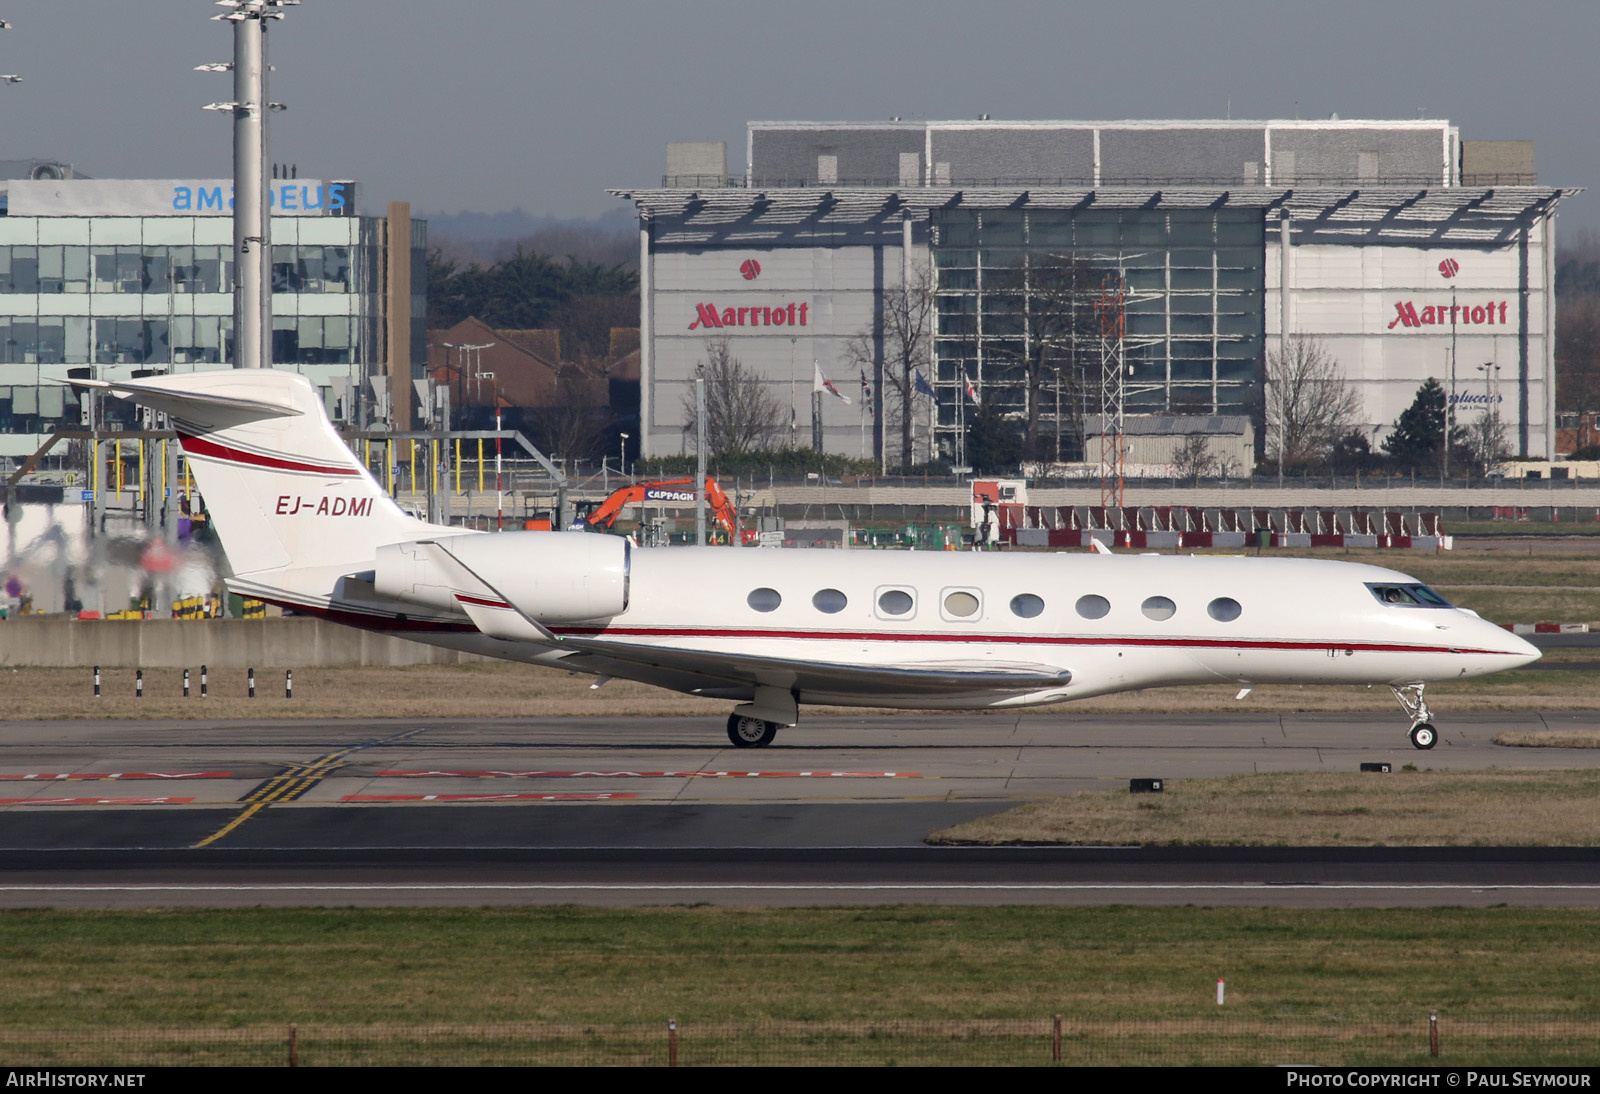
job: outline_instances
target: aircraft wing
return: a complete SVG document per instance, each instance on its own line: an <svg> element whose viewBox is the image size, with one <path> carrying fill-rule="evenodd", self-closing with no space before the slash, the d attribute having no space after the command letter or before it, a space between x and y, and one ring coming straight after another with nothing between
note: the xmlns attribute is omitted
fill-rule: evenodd
<svg viewBox="0 0 1600 1094"><path fill-rule="evenodd" d="M876 666L756 656L748 654L664 648L592 638L563 637L560 645L614 661L693 675L737 685L768 687L811 694L848 695L896 695L1021 694L1068 685L1071 672L1035 663L922 662L890 666Z"/></svg>
<svg viewBox="0 0 1600 1094"><path fill-rule="evenodd" d="M417 543L431 554L456 591L455 599L482 633L505 640L534 643L588 655L623 666L633 666L672 676L702 680L710 687L770 688L813 696L930 697L1019 695L1068 685L1071 672L1036 663L924 662L877 666L758 656L749 654L646 645L586 635L556 634L518 608L500 589L451 553L446 543Z"/></svg>

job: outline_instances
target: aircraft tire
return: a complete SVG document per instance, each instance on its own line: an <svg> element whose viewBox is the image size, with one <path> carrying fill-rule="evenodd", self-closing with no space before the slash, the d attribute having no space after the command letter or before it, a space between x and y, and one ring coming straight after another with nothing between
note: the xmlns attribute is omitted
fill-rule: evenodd
<svg viewBox="0 0 1600 1094"><path fill-rule="evenodd" d="M766 747L774 740L778 728L777 724L754 718L740 716L735 714L729 717L727 725L728 738L735 747L744 748Z"/></svg>
<svg viewBox="0 0 1600 1094"><path fill-rule="evenodd" d="M1431 723L1422 722L1413 726L1410 732L1411 743L1417 750L1428 750L1433 748L1437 741L1437 731Z"/></svg>

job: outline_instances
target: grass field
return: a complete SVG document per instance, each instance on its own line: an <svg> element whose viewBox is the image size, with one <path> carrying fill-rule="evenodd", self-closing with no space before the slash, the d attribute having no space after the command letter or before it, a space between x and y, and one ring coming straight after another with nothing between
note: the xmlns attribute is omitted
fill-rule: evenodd
<svg viewBox="0 0 1600 1094"><path fill-rule="evenodd" d="M548 1060L577 1062L665 1062L665 1021L678 1020L684 1047L705 1062L976 1062L993 1060L982 1027L1022 1055L993 1062L1047 1062L1050 1015L1065 1016L1068 1062L1426 1062L1427 1015L1440 1012L1449 1062L1594 1062L1600 1014L1600 912L1514 909L1385 910L966 908L729 909L677 907L653 909L275 910L66 913L1 912L0 1049L10 1062L34 1064L89 1050L104 1064L161 1049L198 1062L222 1059L220 1045L265 1042L270 1061L289 1022L298 1024L308 1055L302 1062L473 1062L541 1050L526 1041L549 1034ZM1226 1007L1214 1003L1217 978L1229 984Z"/></svg>
<svg viewBox="0 0 1600 1094"><path fill-rule="evenodd" d="M1131 794L1125 790L1049 799L933 834L935 843L1058 843L1095 845L1400 846L1600 846L1600 770L1446 772L1403 770L1387 774L1310 772L1241 775L1207 779L1166 781L1162 794Z"/></svg>

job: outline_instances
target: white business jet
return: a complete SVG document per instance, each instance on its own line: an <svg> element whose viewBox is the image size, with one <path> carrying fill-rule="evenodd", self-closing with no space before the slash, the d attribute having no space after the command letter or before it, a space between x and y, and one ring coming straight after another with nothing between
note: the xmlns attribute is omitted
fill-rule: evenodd
<svg viewBox="0 0 1600 1094"><path fill-rule="evenodd" d="M1426 683L1480 676L1527 664L1540 656L1534 647L1396 570L1333 561L1234 557L1114 556L1107 553L959 553L632 547L624 537L560 532L479 533L426 523L400 510L334 430L314 389L300 375L272 370L229 370L111 383L81 381L170 414L233 571L231 591L336 622L459 650L734 701L727 734L737 747L767 746L779 728L797 725L801 703L927 709L980 709L1027 706L1160 686L1230 683L1243 689L1277 683L1386 685L1409 715L1412 745L1431 749L1438 738L1423 694Z"/></svg>

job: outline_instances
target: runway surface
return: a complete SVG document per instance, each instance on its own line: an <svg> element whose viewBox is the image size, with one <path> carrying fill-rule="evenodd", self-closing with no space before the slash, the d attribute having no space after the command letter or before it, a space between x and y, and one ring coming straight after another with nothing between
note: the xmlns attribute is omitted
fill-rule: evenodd
<svg viewBox="0 0 1600 1094"><path fill-rule="evenodd" d="M469 722L0 722L0 906L599 904L1170 903L1326 906L1476 904L1600 905L1600 851L947 848L925 845L928 832L1040 797L1123 788L1131 777L1185 778L1253 771L1352 770L1371 760L1443 769L1560 768L1600 765L1600 750L1508 749L1492 744L1494 733L1514 727L1600 728L1600 711L1441 716L1441 744L1424 754L1408 746L1403 717L1364 714L1078 715L1071 711L808 720L765 750L734 750L708 719L552 720Z"/></svg>

